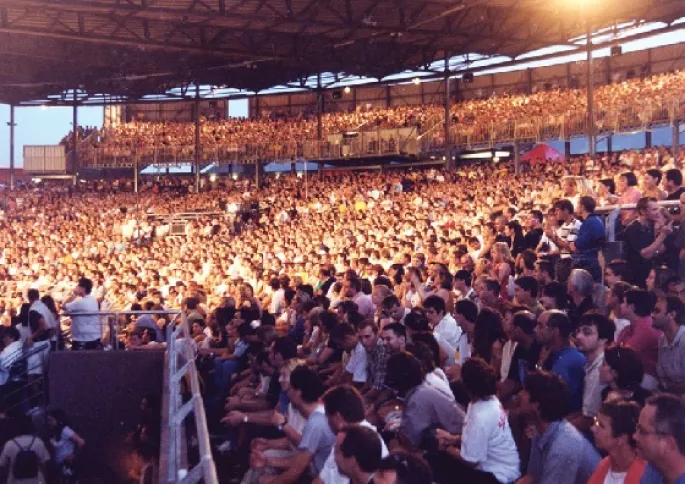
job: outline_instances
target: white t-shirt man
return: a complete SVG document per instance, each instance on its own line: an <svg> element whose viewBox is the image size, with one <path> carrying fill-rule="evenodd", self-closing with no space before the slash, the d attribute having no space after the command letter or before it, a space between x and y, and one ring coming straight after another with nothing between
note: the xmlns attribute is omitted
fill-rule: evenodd
<svg viewBox="0 0 685 484"><path fill-rule="evenodd" d="M454 364L457 351L461 352L460 338L461 338L462 331L454 318L448 313L446 313L439 323L434 327L433 334L436 340L441 347L447 353L447 366Z"/></svg>
<svg viewBox="0 0 685 484"><path fill-rule="evenodd" d="M90 315L78 315L78 313L95 313L99 312L99 306L97 301L91 293L85 296L69 303L64 304L66 311L70 314L72 319L71 330L72 340L79 342L90 342L101 339L102 334L101 322L98 314Z"/></svg>
<svg viewBox="0 0 685 484"><path fill-rule="evenodd" d="M519 455L509 425L508 418L499 400L494 396L488 399L470 403L467 411L462 434L461 457L468 462L476 464L476 469L485 472L491 473L501 483L513 482L520 477L519 464Z"/></svg>
<svg viewBox="0 0 685 484"><path fill-rule="evenodd" d="M319 475L319 479L325 484L349 484L350 480L346 475L341 474L339 469L335 460L335 445L331 450L331 451ZM377 434L382 446L382 458L385 458L389 453L386 445L381 436ZM377 433L376 428L364 419L359 425L370 429Z"/></svg>

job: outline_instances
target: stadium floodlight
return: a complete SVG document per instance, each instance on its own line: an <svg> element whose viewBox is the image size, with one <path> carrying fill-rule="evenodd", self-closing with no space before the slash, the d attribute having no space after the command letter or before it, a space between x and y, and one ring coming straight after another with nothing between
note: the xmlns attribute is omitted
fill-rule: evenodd
<svg viewBox="0 0 685 484"><path fill-rule="evenodd" d="M347 94L349 94L351 92L351 88L348 86L347 86L344 88L344 92Z"/></svg>
<svg viewBox="0 0 685 484"><path fill-rule="evenodd" d="M211 174L209 178L210 182L212 182L212 183L216 182L217 178L216 174Z"/></svg>
<svg viewBox="0 0 685 484"><path fill-rule="evenodd" d="M419 85L421 82L420 78L416 77L411 81L416 85Z"/></svg>

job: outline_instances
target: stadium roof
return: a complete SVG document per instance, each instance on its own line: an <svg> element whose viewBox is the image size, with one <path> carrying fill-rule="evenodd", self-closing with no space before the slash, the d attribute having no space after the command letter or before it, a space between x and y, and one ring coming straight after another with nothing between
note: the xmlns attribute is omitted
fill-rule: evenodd
<svg viewBox="0 0 685 484"><path fill-rule="evenodd" d="M19 104L34 101L69 102L74 89L79 100L138 99L150 94L162 94L171 99L195 94L172 89L191 84L224 86L256 92L277 85L306 85L306 80L317 73L328 72L381 79L406 69L435 70L435 61L462 54L503 55L512 58L539 48L558 45L582 49L582 41L570 41L584 34L589 26L594 30L628 22L672 22L685 15L685 2L679 0L255 0L0 0L0 102Z"/></svg>

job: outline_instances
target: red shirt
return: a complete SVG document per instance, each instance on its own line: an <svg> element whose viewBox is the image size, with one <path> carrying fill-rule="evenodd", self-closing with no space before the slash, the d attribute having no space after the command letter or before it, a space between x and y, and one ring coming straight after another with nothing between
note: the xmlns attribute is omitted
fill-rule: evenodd
<svg viewBox="0 0 685 484"><path fill-rule="evenodd" d="M658 356L658 346L661 332L653 328L651 315L650 317L638 318L635 324L631 324L622 330L618 338L617 342L622 343L634 349L638 354L643 364L645 374L656 377L656 367Z"/></svg>

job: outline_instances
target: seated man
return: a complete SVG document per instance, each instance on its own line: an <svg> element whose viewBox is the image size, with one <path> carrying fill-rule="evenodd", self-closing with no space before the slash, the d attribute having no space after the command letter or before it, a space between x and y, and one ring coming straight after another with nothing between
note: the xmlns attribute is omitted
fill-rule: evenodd
<svg viewBox="0 0 685 484"><path fill-rule="evenodd" d="M340 431L335 448L335 461L342 474L346 475L353 484L365 484L371 481L381 462L381 441L375 431L367 427L352 425Z"/></svg>
<svg viewBox="0 0 685 484"><path fill-rule="evenodd" d="M293 406L307 419L297 451L292 457L274 457L266 455L258 449L253 449L251 457L251 463L254 468L270 467L283 471L280 475L262 476L259 484L282 483L294 483L304 477L319 475L335 441L335 435L330 427L322 405L320 399L324 391L323 385L319 376L315 371L305 366L300 366L291 372L290 381L290 386L287 393Z"/></svg>
<svg viewBox="0 0 685 484"><path fill-rule="evenodd" d="M435 440L433 433L436 429L441 428L452 434L460 434L464 420L465 414L455 401L438 389L425 381L425 376L420 361L415 357L405 352L394 355L388 360L386 385L405 398L405 408L397 435L397 444L408 451L413 452L426 447L428 442Z"/></svg>
<svg viewBox="0 0 685 484"><path fill-rule="evenodd" d="M657 366L660 387L669 392L681 395L685 393L685 344L680 344L685 337L685 306L677 297L670 296L663 298L659 298L652 314L654 328L662 331L659 342Z"/></svg>
<svg viewBox="0 0 685 484"><path fill-rule="evenodd" d="M534 423L536 431L532 441L531 452L526 475L517 484L586 484L600 461L600 456L592 445L566 419L570 393L562 378L552 373L537 371L526 377L524 389L521 393L521 410L525 412Z"/></svg>

